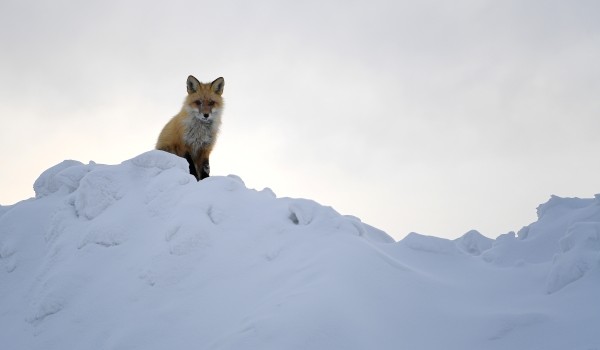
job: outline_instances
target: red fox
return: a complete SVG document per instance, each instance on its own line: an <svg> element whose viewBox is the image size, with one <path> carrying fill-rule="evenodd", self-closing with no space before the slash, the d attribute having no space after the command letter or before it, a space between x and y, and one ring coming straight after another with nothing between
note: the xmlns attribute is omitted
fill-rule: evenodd
<svg viewBox="0 0 600 350"><path fill-rule="evenodd" d="M187 96L180 112L165 125L158 138L156 149L172 153L187 159L191 174L195 176L198 181L210 176L209 156L215 144L221 121L221 115L223 107L222 95L224 87L224 80L221 76L211 83L201 83L194 77L190 75L187 80Z"/></svg>

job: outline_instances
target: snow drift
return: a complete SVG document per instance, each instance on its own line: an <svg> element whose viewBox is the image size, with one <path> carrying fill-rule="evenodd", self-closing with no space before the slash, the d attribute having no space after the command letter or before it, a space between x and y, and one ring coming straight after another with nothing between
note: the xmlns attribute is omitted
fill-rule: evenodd
<svg viewBox="0 0 600 350"><path fill-rule="evenodd" d="M590 199L553 197L538 208L538 221L518 231L491 240L472 230L454 241L411 233L399 243L355 217L341 215L331 208L306 199L277 198L271 189L249 190L238 176L212 177L197 183L188 173L187 161L160 151L151 151L117 165L84 164L67 160L45 171L33 185L37 197L0 209L0 347L4 349L500 349L600 349L600 307L596 301L600 292L600 196Z"/></svg>

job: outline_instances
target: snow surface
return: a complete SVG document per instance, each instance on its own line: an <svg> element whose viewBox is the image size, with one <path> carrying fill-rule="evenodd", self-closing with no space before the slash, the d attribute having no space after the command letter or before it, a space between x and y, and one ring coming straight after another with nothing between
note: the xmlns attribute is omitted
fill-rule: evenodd
<svg viewBox="0 0 600 350"><path fill-rule="evenodd" d="M600 196L590 199L553 197L538 208L538 221L518 231L491 240L472 230L455 241L412 233L399 242L355 217L341 215L331 208L306 199L279 198L269 189L258 191L247 188L238 176L212 177L196 183L185 160L160 151L150 151L118 165L85 164L67 160L43 172L34 185L36 198L0 208L0 349L430 349L600 349Z"/></svg>

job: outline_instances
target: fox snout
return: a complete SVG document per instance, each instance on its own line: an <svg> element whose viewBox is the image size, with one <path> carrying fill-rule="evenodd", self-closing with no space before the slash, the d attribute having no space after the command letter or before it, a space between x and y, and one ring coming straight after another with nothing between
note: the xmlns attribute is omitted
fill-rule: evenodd
<svg viewBox="0 0 600 350"><path fill-rule="evenodd" d="M193 113L192 116L199 121L203 123L211 122L212 120L211 115L206 113L198 112L200 113Z"/></svg>
<svg viewBox="0 0 600 350"><path fill-rule="evenodd" d="M192 113L199 119L203 121L207 121L211 119L215 114L217 112L214 106L214 102L210 103L196 102L195 105L192 105L191 108L193 111Z"/></svg>

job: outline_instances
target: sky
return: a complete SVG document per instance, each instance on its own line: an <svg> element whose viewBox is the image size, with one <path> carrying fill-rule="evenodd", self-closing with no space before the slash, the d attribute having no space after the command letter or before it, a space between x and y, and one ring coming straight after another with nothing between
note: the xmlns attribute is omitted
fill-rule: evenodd
<svg viewBox="0 0 600 350"><path fill-rule="evenodd" d="M600 3L593 1L520 0L498 1L272 1L168 1L32 1L0 0L0 204L7 205L34 196L32 185L42 171L66 159L114 165L152 149L164 124L179 111L186 93L185 80L190 74L207 83L220 76L225 78L223 128L211 157L211 175L238 174L250 188L270 188L280 197L309 198L381 229L398 239L412 232L454 239L473 228L491 238L520 228L536 220L536 206L553 196L590 197L600 192L600 136L600 21Z"/></svg>

